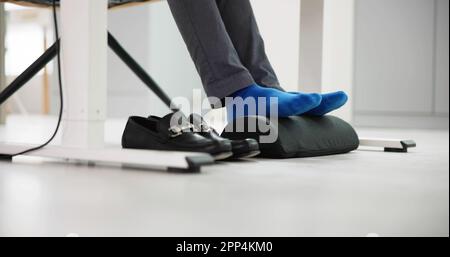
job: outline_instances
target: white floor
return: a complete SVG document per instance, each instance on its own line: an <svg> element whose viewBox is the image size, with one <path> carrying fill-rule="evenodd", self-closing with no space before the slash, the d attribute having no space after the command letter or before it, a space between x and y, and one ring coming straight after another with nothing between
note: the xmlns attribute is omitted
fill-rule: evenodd
<svg viewBox="0 0 450 257"><path fill-rule="evenodd" d="M408 154L386 153L379 151L363 150L344 155L316 158L281 160L255 160L221 164L204 168L202 174L190 175L177 175L163 172L132 170L114 167L75 165L62 162L45 162L36 159L20 158L11 163L0 162L0 236L65 236L69 234L84 236L321 236L365 236L369 234L384 236L449 236L449 131L359 129L361 136L415 139L419 146ZM39 142L52 128L51 120L35 117L10 117L7 127L0 127L0 142ZM118 121L108 122L106 139L114 144L119 142L123 123Z"/></svg>

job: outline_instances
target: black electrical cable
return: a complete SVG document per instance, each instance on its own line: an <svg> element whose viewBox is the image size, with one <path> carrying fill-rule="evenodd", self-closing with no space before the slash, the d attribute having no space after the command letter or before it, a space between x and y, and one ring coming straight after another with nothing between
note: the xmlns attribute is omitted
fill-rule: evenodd
<svg viewBox="0 0 450 257"><path fill-rule="evenodd" d="M37 147L15 154L14 156L22 155L39 150L45 147L51 143L53 141L57 134L59 130L62 120L64 102L63 101L63 89L62 84L61 67L61 63L60 50L61 40L58 40L59 38L58 24L56 6L56 0L53 0L52 8L53 10L53 17L55 33L56 42L57 50L57 63L59 91L60 104L58 120L56 127L53 134L52 135L49 140L48 140L43 144Z"/></svg>

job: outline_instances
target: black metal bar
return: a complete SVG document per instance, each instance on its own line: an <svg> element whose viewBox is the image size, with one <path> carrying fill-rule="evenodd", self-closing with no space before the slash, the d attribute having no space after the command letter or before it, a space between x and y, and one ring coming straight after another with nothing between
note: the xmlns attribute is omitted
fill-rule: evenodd
<svg viewBox="0 0 450 257"><path fill-rule="evenodd" d="M56 56L58 51L59 40L56 42L30 66L21 74L6 88L0 93L0 105L1 105L28 82Z"/></svg>
<svg viewBox="0 0 450 257"><path fill-rule="evenodd" d="M159 86L151 77L133 58L108 31L108 45L131 70L140 78L142 82L158 96L164 103L166 105L174 111L178 111L178 108L171 106L171 99ZM20 75L6 88L0 93L0 105L1 105L30 80L54 58L57 54L59 39L42 55L29 67Z"/></svg>
<svg viewBox="0 0 450 257"><path fill-rule="evenodd" d="M112 35L109 31L108 33L108 45L127 66L140 78L142 82L158 96L164 103L166 105L174 111L178 111L178 108L174 108L171 104L171 99L159 86L143 68L137 62L120 44Z"/></svg>

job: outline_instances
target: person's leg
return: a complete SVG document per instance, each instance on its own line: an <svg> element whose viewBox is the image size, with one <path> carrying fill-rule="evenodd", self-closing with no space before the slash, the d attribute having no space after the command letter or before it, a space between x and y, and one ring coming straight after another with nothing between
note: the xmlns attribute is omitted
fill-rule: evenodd
<svg viewBox="0 0 450 257"><path fill-rule="evenodd" d="M226 28L236 50L243 64L249 71L257 83L262 86L276 88L282 90L276 74L266 54L264 41L260 33L252 7L249 0L216 0L219 9Z"/></svg>
<svg viewBox="0 0 450 257"><path fill-rule="evenodd" d="M317 107L321 100L319 95L295 95L271 88L262 87L256 84L252 75L242 63L238 53L227 31L215 0L169 0L168 2L176 22L199 73L208 96L218 98L222 100L227 97L234 99L253 100L255 104L244 114L251 115L270 114L269 109L273 109L269 98L276 98L278 112L272 114L284 117L298 115ZM235 108L242 110L247 107L240 101L227 101L232 103L227 106L228 110Z"/></svg>
<svg viewBox="0 0 450 257"><path fill-rule="evenodd" d="M283 90L280 85L275 72L266 54L264 41L260 33L257 23L251 4L249 0L216 0L219 9L226 28L236 50L243 64L249 71L258 85L275 88ZM325 94L321 95L323 100L319 106L307 112L306 114L316 116L322 116L343 106L347 102L348 98L344 92L334 92L336 93ZM297 92L295 94L300 95L302 94Z"/></svg>
<svg viewBox="0 0 450 257"><path fill-rule="evenodd" d="M237 91L256 83L247 68L243 66L223 23L215 0L168 0L168 3L178 27L201 78L205 91L209 97L215 97L222 99Z"/></svg>

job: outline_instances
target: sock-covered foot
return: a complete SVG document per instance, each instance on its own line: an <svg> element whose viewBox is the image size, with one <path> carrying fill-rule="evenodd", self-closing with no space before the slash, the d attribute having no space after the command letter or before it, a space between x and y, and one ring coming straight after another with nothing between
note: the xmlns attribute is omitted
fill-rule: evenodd
<svg viewBox="0 0 450 257"><path fill-rule="evenodd" d="M348 100L348 96L345 92L339 91L340 92L336 92L327 94L322 94L322 101L320 105L313 109L305 113L306 115L317 116L323 116L327 114L340 108L346 104Z"/></svg>
<svg viewBox="0 0 450 257"><path fill-rule="evenodd" d="M258 85L253 85L236 92L230 96L234 100L226 103L227 105L228 116L229 120L233 120L239 117L255 115L268 116L275 115L279 117L286 117L304 114L305 113L319 106L321 102L322 98L319 94L292 94L271 88L262 87ZM277 106L271 101L271 97L277 100ZM275 108L277 108L278 112L275 112Z"/></svg>

